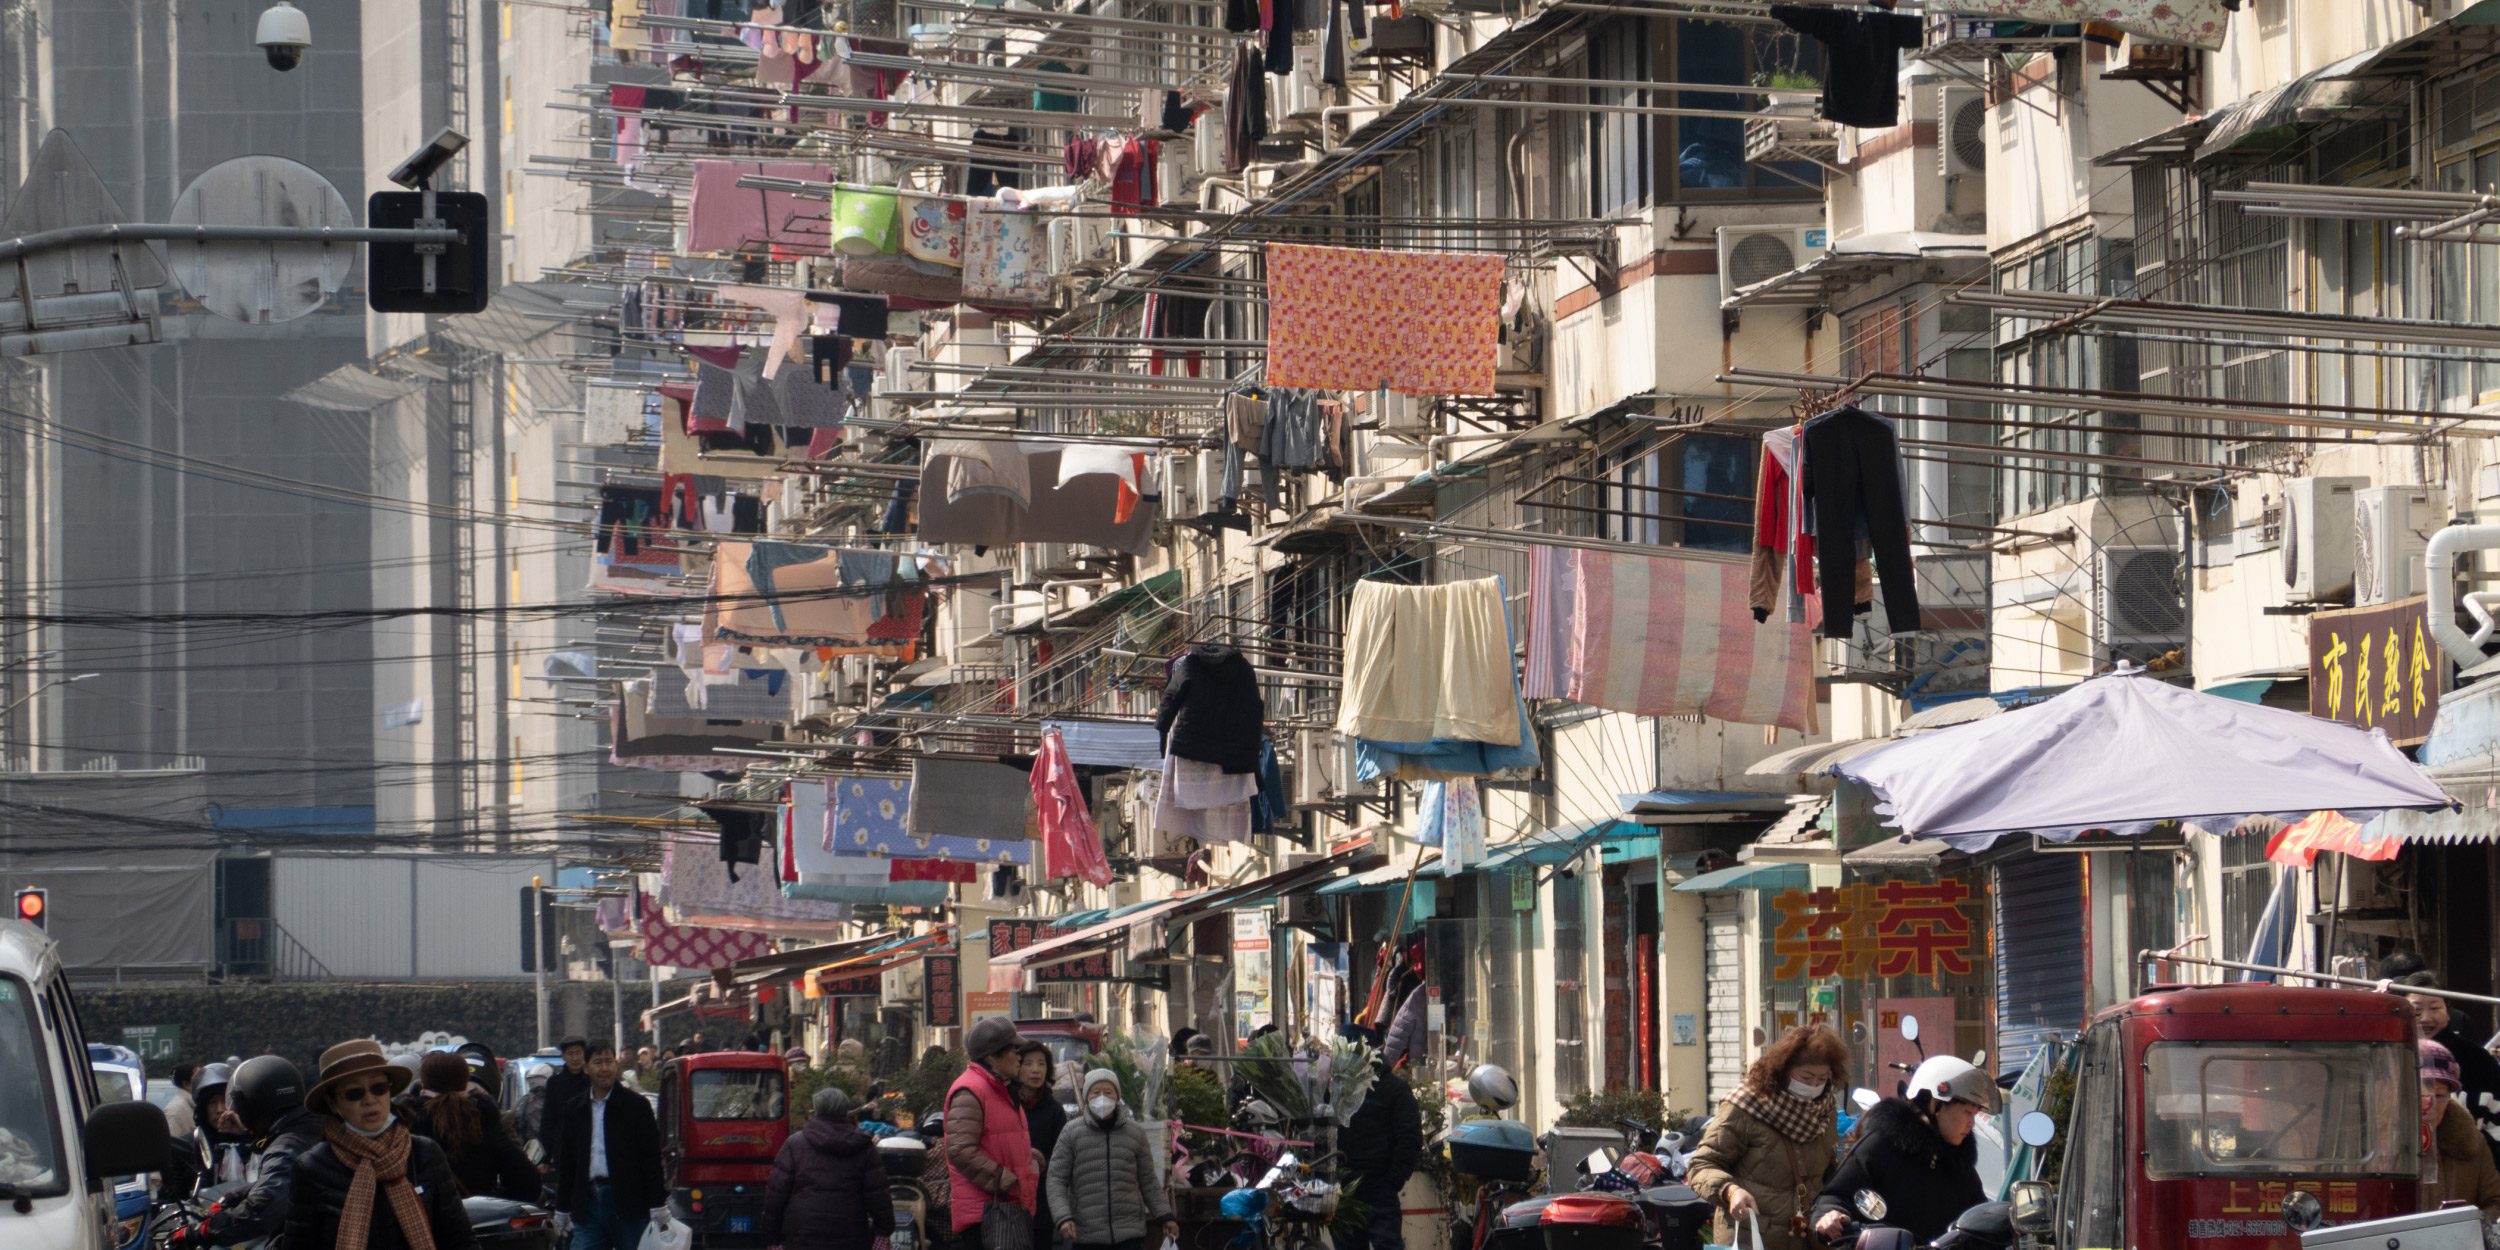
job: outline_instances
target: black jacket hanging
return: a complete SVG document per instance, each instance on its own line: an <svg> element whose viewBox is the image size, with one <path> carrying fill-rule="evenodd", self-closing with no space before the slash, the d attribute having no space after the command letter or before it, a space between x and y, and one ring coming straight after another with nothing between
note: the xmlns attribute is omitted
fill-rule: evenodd
<svg viewBox="0 0 2500 1250"><path fill-rule="evenodd" d="M1861 538L1871 547L1890 631L1899 634L1922 629L1920 607L1912 564L1898 440L1891 425L1851 404L1808 421L1802 436L1803 490L1812 507L1817 579L1823 603L1823 635L1834 639L1851 636L1855 590L1855 560Z"/></svg>
<svg viewBox="0 0 2500 1250"><path fill-rule="evenodd" d="M1234 647L1202 643L1193 647L1176 663L1158 709L1156 724L1168 753L1178 758L1216 765L1229 774L1256 773L1264 738L1264 702L1251 664Z"/></svg>
<svg viewBox="0 0 2500 1250"><path fill-rule="evenodd" d="M700 809L718 825L720 831L719 861L730 865L729 874L733 882L737 880L736 865L753 865L761 863L762 847L775 821L774 814L726 807L705 806Z"/></svg>

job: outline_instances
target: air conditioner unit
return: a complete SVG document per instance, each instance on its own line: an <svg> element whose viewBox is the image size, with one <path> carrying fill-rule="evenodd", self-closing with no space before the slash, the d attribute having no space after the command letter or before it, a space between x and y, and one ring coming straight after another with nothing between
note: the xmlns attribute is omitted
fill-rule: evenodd
<svg viewBox="0 0 2500 1250"><path fill-rule="evenodd" d="M1365 799L1378 797L1380 783L1376 780L1359 780L1359 757L1356 738L1331 733L1336 750L1338 774L1333 791L1339 799Z"/></svg>
<svg viewBox="0 0 2500 1250"><path fill-rule="evenodd" d="M2376 486L2355 491L2353 580L2356 605L2400 600L2421 592L2424 574L2423 565L2428 536L2443 525L2448 508L2445 489L2426 486Z"/></svg>
<svg viewBox="0 0 2500 1250"><path fill-rule="evenodd" d="M1377 397L1378 407L1374 426L1382 437L1405 440L1422 440L1434 435L1431 406L1428 400L1400 392L1389 392L1383 397Z"/></svg>
<svg viewBox="0 0 2500 1250"><path fill-rule="evenodd" d="M1990 113L1984 93L1973 88L1946 86L1940 88L1936 122L1940 170L1946 178L1985 175L1990 137L1988 130Z"/></svg>
<svg viewBox="0 0 2500 1250"><path fill-rule="evenodd" d="M1277 84L1271 96L1271 108L1280 126L1303 120L1316 120L1331 101L1329 88L1325 84L1321 44L1309 43L1296 46L1291 70Z"/></svg>
<svg viewBox="0 0 2500 1250"><path fill-rule="evenodd" d="M1073 544L1044 542L1020 544L1015 550L1014 580L1021 587L1035 587L1073 572L1076 566Z"/></svg>
<svg viewBox="0 0 2500 1250"><path fill-rule="evenodd" d="M1822 226L1751 226L1743 227L1722 227L1716 232L1722 301L1747 288L1802 266L1828 251L1828 230Z"/></svg>
<svg viewBox="0 0 2500 1250"><path fill-rule="evenodd" d="M1196 457L1194 453L1184 452L1164 455L1161 459L1161 511L1165 518L1178 521L1192 520L1208 511L1204 499L1199 493L1195 476Z"/></svg>
<svg viewBox="0 0 2500 1250"><path fill-rule="evenodd" d="M1203 449L1196 454L1193 472L1196 496L1203 511L1213 511L1220 507L1224 494L1224 452L1217 449Z"/></svg>
<svg viewBox="0 0 2500 1250"><path fill-rule="evenodd" d="M2297 602L2343 601L2351 594L2354 580L2356 493L2370 484L2366 477L2302 477L2287 482L2281 523L2283 528L2279 551L2290 599Z"/></svg>
<svg viewBox="0 0 2500 1250"><path fill-rule="evenodd" d="M1329 806L1335 801L1340 765L1333 730L1303 728L1296 731L1295 747L1296 759L1291 790L1293 806L1300 808Z"/></svg>
<svg viewBox="0 0 2500 1250"><path fill-rule="evenodd" d="M1278 900L1272 923L1274 927L1296 929L1316 936L1323 940L1333 940L1335 933L1334 918L1327 900L1310 893L1295 893Z"/></svg>
<svg viewBox="0 0 2500 1250"><path fill-rule="evenodd" d="M1226 133L1220 115L1211 110L1196 119L1192 144L1168 143L1162 146L1166 162L1164 186L1176 191L1193 180L1190 174L1173 174L1172 162L1183 153L1187 154L1187 161L1197 176L1204 177L1226 169Z"/></svg>
<svg viewBox="0 0 2500 1250"><path fill-rule="evenodd" d="M1046 225L1047 270L1055 277L1074 273L1079 243L1077 237L1078 218L1064 215L1051 218Z"/></svg>
<svg viewBox="0 0 2500 1250"><path fill-rule="evenodd" d="M2185 642L2187 622L2180 552L2166 547L2106 547L2097 552L2098 648L2103 658L2143 659Z"/></svg>
<svg viewBox="0 0 2500 1250"><path fill-rule="evenodd" d="M888 349L881 389L886 392L907 392L927 389L926 382L915 367L920 362L920 350L913 346L893 346Z"/></svg>

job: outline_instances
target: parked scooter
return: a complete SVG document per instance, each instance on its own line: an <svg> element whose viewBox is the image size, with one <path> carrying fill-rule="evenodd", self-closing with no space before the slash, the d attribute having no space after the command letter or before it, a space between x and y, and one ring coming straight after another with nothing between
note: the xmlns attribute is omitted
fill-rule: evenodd
<svg viewBox="0 0 2500 1250"><path fill-rule="evenodd" d="M887 1176L896 1225L890 1240L891 1250L923 1250L928 1244L929 1195L922 1179L926 1170L930 1143L914 1132L904 1131L880 1137L875 1144L878 1156Z"/></svg>

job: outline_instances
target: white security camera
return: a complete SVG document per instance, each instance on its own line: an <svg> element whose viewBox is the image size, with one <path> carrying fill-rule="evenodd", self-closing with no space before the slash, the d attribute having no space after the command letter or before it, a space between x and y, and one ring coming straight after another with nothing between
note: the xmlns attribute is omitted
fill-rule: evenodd
<svg viewBox="0 0 2500 1250"><path fill-rule="evenodd" d="M291 71L301 64L312 43L309 22L305 14L286 0L276 0L259 19L255 43L262 49L269 65L279 71Z"/></svg>
<svg viewBox="0 0 2500 1250"><path fill-rule="evenodd" d="M424 146L407 158L387 175L390 181L412 189L419 189L468 144L467 136L447 127L438 131Z"/></svg>

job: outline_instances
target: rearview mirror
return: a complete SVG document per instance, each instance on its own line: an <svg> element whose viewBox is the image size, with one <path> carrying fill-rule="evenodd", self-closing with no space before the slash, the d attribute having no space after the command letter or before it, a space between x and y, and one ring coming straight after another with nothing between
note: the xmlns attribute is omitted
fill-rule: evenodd
<svg viewBox="0 0 2500 1250"><path fill-rule="evenodd" d="M1915 1015L1904 1014L1899 1018L1898 1031L1904 1039L1914 1042L1920 1038L1920 1023Z"/></svg>
<svg viewBox="0 0 2500 1250"><path fill-rule="evenodd" d="M2033 1237L2046 1237L2053 1234L2057 1220L2057 1194L2054 1185L2040 1181L2021 1181L2012 1185L2009 1192L2010 1221L2016 1232Z"/></svg>
<svg viewBox="0 0 2500 1250"><path fill-rule="evenodd" d="M1852 1090L1850 1098L1852 1104L1861 1112L1871 1110L1880 1100L1880 1095L1872 1089L1861 1087Z"/></svg>
<svg viewBox="0 0 2500 1250"><path fill-rule="evenodd" d="M84 1135L85 1162L90 1175L99 1178L140 1175L164 1169L168 1161L170 1133L163 1111L144 1099L107 1104L96 1109L86 1120Z"/></svg>
<svg viewBox="0 0 2500 1250"><path fill-rule="evenodd" d="M1860 1215L1867 1220L1880 1223L1885 1219L1888 1213L1888 1204L1881 1193L1871 1189L1858 1189L1853 1196L1853 1203Z"/></svg>
<svg viewBox="0 0 2500 1250"><path fill-rule="evenodd" d="M2043 1112L2033 1111L2022 1116L2017 1124L2017 1137L2025 1145L2037 1148L2049 1144L2056 1137L2056 1124L2054 1118Z"/></svg>

